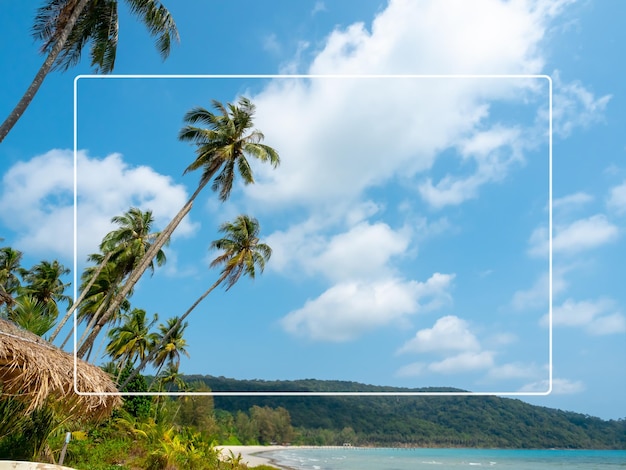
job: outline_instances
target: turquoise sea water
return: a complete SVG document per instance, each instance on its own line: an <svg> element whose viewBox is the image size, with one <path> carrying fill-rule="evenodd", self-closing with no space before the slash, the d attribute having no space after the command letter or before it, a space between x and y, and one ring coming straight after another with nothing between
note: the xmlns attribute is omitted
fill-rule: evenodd
<svg viewBox="0 0 626 470"><path fill-rule="evenodd" d="M278 451L263 453L263 457L271 458L276 465L299 470L396 470L435 469L439 470L469 468L486 468L516 470L546 470L550 469L603 470L611 470L626 469L626 451L551 450L510 450L488 449L393 449L389 448L375 449L351 448L313 448L299 449L295 448Z"/></svg>

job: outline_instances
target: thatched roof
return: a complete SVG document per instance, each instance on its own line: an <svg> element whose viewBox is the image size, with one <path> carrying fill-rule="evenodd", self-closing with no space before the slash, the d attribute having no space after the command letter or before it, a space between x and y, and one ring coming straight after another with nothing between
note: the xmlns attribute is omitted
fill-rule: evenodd
<svg viewBox="0 0 626 470"><path fill-rule="evenodd" d="M29 404L29 411L40 407L49 398L65 411L95 418L107 416L113 409L121 404L120 396L102 395L79 395L74 392L74 357L49 343L40 337L19 327L10 321L0 319L0 386L2 395L13 395ZM98 367L78 359L77 370L77 389L82 392L109 393L116 393L117 389L108 374Z"/></svg>

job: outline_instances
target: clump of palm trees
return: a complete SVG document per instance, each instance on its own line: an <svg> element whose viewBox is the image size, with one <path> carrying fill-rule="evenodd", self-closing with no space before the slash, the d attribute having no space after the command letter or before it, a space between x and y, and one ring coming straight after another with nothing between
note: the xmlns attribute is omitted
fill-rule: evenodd
<svg viewBox="0 0 626 470"><path fill-rule="evenodd" d="M165 243L182 218L187 214L200 191L213 179L212 190L219 193L219 199L223 202L227 200L232 190L236 169L245 184L254 183L252 170L246 157L250 156L276 167L280 162L278 153L272 148L261 143L264 137L261 132L253 128L254 105L246 98L241 98L236 106L230 103L225 106L214 100L212 105L219 114L200 107L193 109L184 116L187 124L178 135L181 140L192 142L196 147L197 158L184 172L202 169L202 175L198 187L185 206L161 234L144 257L144 266L161 243ZM258 272L262 272L273 251L269 246L261 242L259 237L260 227L257 220L247 215L240 215L232 222L225 222L219 228L224 237L211 243L211 248L222 252L211 262L211 267L222 266L221 275L188 309L170 329L161 342L161 347L186 318L214 289L223 284L228 291L243 275L254 278ZM157 348L146 357L126 380L122 387L135 377L156 354ZM118 294L119 301L134 284L127 282L128 286ZM143 273L140 266L136 274L137 278ZM197 122L209 127L196 127Z"/></svg>
<svg viewBox="0 0 626 470"><path fill-rule="evenodd" d="M57 301L70 301L63 293L67 285L59 279L69 271L57 262L42 262L27 272L18 267L21 254L9 247L0 249L0 301L11 318L20 318L23 325L33 316L46 324L35 331L42 335L56 325L49 338L51 342L56 340L63 327L77 310L78 321L86 325L77 345L77 357L89 359L97 337L106 330L109 341L105 349L119 373L131 364L135 369L120 386L122 390L149 362L155 365L158 377L164 367L170 377L177 374L181 354L187 354L182 334L187 324L185 320L198 305L214 290L221 285L230 290L242 276L253 278L263 271L272 251L269 246L261 242L259 221L245 213L219 227L222 237L209 244L218 254L209 266L222 268L220 274L214 283L192 303L186 311L160 325L157 332L150 331L158 319L155 313L151 320L145 310L131 307L130 300L135 284L147 270L151 271L167 262L163 250L180 221L189 213L200 191L210 183L222 203L229 198L237 174L245 184L253 184L254 178L248 158L252 157L275 167L280 163L278 152L261 142L265 136L253 127L254 105L246 98L240 98L237 104L213 102L214 112L198 107L188 112L184 118L187 125L180 130L179 138L195 145L196 158L184 171L202 170L200 181L194 193L163 231L155 232L152 212L131 207L125 214L111 218L116 227L103 238L98 251L88 257L90 264L81 277L80 295L68 308L64 316L57 322L58 313ZM73 327L61 345L65 346L73 334ZM46 308L47 315L34 313L36 308ZM18 275L27 283L21 288Z"/></svg>
<svg viewBox="0 0 626 470"><path fill-rule="evenodd" d="M23 253L17 250L7 246L0 248L0 317L7 319L40 336L46 334L56 323L59 313L59 303L70 303L71 299L64 293L69 284L63 282L62 277L70 271L57 261L50 262L44 260L28 269L24 268L21 264Z"/></svg>

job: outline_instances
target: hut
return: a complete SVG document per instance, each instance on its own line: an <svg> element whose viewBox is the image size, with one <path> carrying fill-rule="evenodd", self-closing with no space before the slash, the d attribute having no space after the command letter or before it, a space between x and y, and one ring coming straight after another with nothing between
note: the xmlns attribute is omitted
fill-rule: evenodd
<svg viewBox="0 0 626 470"><path fill-rule="evenodd" d="M9 321L0 318L0 388L2 396L13 396L27 403L29 412L51 401L54 405L68 414L79 415L85 418L96 419L108 416L113 409L121 405L122 401L119 395L109 395L118 393L117 389L108 374L98 367L78 359L76 366L76 385L81 394L74 392L74 373L75 367L74 356L54 346L37 335L23 329Z"/></svg>

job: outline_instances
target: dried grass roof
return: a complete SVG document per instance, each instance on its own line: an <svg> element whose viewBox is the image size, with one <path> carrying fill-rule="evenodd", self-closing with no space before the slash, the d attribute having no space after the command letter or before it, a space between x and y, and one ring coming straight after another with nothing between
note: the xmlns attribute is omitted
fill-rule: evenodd
<svg viewBox="0 0 626 470"><path fill-rule="evenodd" d="M3 395L12 395L27 402L29 411L40 407L49 399L68 413L77 413L90 418L101 418L109 415L113 409L121 404L120 396L100 395L79 395L74 392L74 357L49 343L40 337L19 327L10 321L0 319L0 383ZM98 367L79 359L77 365L77 387L79 391L102 393L116 393L117 389L108 374Z"/></svg>

